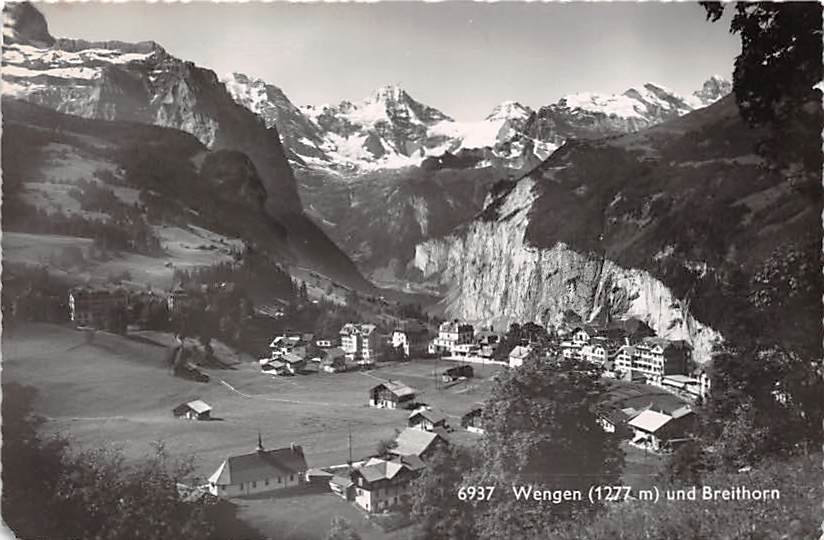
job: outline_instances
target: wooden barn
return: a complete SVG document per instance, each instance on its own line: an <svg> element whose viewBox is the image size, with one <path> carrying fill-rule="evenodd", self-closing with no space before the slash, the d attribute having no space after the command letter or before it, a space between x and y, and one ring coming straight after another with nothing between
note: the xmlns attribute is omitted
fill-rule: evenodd
<svg viewBox="0 0 824 540"><path fill-rule="evenodd" d="M371 388L369 392L369 405L373 407L394 409L399 408L410 408L415 399L416 393L414 389L400 382L387 381Z"/></svg>
<svg viewBox="0 0 824 540"><path fill-rule="evenodd" d="M173 416L180 418L184 418L192 420L209 420L212 407L203 401L201 400L194 400L181 404L173 409Z"/></svg>

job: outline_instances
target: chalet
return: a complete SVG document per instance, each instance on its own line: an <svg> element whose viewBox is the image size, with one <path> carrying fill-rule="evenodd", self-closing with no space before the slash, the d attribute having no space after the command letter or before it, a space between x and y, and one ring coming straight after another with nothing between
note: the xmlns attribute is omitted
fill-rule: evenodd
<svg viewBox="0 0 824 540"><path fill-rule="evenodd" d="M357 505L368 512L381 512L400 505L408 495L410 484L425 466L421 459L413 455L395 456L391 459L372 458L351 473L355 491L354 500Z"/></svg>
<svg viewBox="0 0 824 540"><path fill-rule="evenodd" d="M341 347L344 351L348 359L357 361L363 364L369 364L374 363L379 355L380 342L380 338L374 324L363 324L347 323L341 329L339 333L341 343Z"/></svg>
<svg viewBox="0 0 824 540"><path fill-rule="evenodd" d="M442 381L446 383L452 382L461 378L473 378L474 372L472 366L465 364L454 366L447 369L442 373Z"/></svg>
<svg viewBox="0 0 824 540"><path fill-rule="evenodd" d="M447 419L444 415L427 408L423 408L411 413L408 418L408 425L410 428L414 428L426 431L433 431L437 428L447 429Z"/></svg>
<svg viewBox="0 0 824 540"><path fill-rule="evenodd" d="M70 320L80 326L86 326L103 329L125 329L126 320L125 316L128 305L128 294L125 289L117 288L92 288L81 287L70 290L68 298Z"/></svg>
<svg viewBox="0 0 824 540"><path fill-rule="evenodd" d="M519 345L512 350L509 355L509 368L516 368L522 366L524 362L528 357L531 353L531 347L527 346L523 346Z"/></svg>
<svg viewBox="0 0 824 540"><path fill-rule="evenodd" d="M308 469L302 448L294 444L289 447L265 451L259 436L257 449L252 453L230 456L222 463L209 479L209 490L213 495L226 497L250 495L301 485L305 480L305 474Z"/></svg>
<svg viewBox="0 0 824 540"><path fill-rule="evenodd" d="M598 333L598 329L590 325L582 325L574 328L570 335L572 342L581 346L589 343Z"/></svg>
<svg viewBox="0 0 824 540"><path fill-rule="evenodd" d="M668 422L673 418L668 415L650 410L645 410L629 421L628 425L633 431L632 444L654 451L657 451L663 448L664 440L664 428Z"/></svg>
<svg viewBox="0 0 824 540"><path fill-rule="evenodd" d="M201 400L193 400L179 405L173 409L173 415L178 418L184 418L192 420L209 420L212 407L203 401Z"/></svg>
<svg viewBox="0 0 824 540"><path fill-rule="evenodd" d="M401 347L406 357L419 357L427 354L428 331L422 324L416 321L411 321L406 323L403 327L394 331L391 338L391 346L396 349Z"/></svg>
<svg viewBox="0 0 824 540"><path fill-rule="evenodd" d="M461 417L461 425L469 431L476 433L484 433L484 430L482 426L482 407L478 406L473 408Z"/></svg>
<svg viewBox="0 0 824 540"><path fill-rule="evenodd" d="M668 414L649 409L643 411L628 422L628 426L633 430L632 444L655 452L670 449L678 442L684 441L695 420L694 412L688 407L682 407Z"/></svg>
<svg viewBox="0 0 824 540"><path fill-rule="evenodd" d="M395 440L397 446L389 450L391 454L403 456L411 455L416 456L424 460L428 458L439 448L449 444L445 430L441 428L437 428L433 431L426 431L414 428L406 428L399 434Z"/></svg>
<svg viewBox="0 0 824 540"><path fill-rule="evenodd" d="M467 345L472 343L474 335L474 329L473 325L461 323L457 320L444 322L439 327L438 335L432 342L429 348L429 352L433 354L439 354L452 355L457 345Z"/></svg>
<svg viewBox="0 0 824 540"><path fill-rule="evenodd" d="M394 409L399 408L410 408L415 399L416 393L414 389L400 382L387 381L379 384L370 389L369 394L369 405L373 407Z"/></svg>

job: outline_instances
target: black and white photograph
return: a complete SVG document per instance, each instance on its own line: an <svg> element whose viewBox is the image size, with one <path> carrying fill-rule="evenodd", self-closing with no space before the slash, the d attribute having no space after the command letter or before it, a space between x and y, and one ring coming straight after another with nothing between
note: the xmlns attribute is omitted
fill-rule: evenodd
<svg viewBox="0 0 824 540"><path fill-rule="evenodd" d="M5 2L2 9L2 225L0 539L45 540L812 540L824 538L824 393L822 206L822 4L818 2L528 2L524 1L196 2Z"/></svg>

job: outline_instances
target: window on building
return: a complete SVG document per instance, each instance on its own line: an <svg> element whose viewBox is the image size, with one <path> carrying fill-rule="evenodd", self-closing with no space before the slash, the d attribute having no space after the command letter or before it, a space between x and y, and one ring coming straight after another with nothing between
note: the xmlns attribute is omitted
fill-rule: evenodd
<svg viewBox="0 0 824 540"><path fill-rule="evenodd" d="M256 488L256 483L254 480L252 483L251 481L251 486L252 488Z"/></svg>
<svg viewBox="0 0 824 540"><path fill-rule="evenodd" d="M269 484L269 479L265 479L264 483L267 487Z"/></svg>
<svg viewBox="0 0 824 540"><path fill-rule="evenodd" d="M290 475L289 480L290 482L294 481L294 475Z"/></svg>

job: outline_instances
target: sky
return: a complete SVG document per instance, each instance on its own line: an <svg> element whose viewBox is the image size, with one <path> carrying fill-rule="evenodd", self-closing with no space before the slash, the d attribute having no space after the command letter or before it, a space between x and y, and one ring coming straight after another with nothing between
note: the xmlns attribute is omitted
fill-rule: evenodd
<svg viewBox="0 0 824 540"><path fill-rule="evenodd" d="M38 3L54 36L97 40L156 41L172 54L223 74L239 71L279 86L296 105L336 103L363 99L385 84L399 84L414 98L460 120L482 119L498 103L511 99L533 107L552 103L564 95L579 92L617 93L649 81L688 95L713 73L730 78L735 56L741 51L739 38L730 34L728 20L708 23L698 3L613 2L599 3L444 2L310 3L200 3L151 4L129 2L125 3Z"/></svg>

